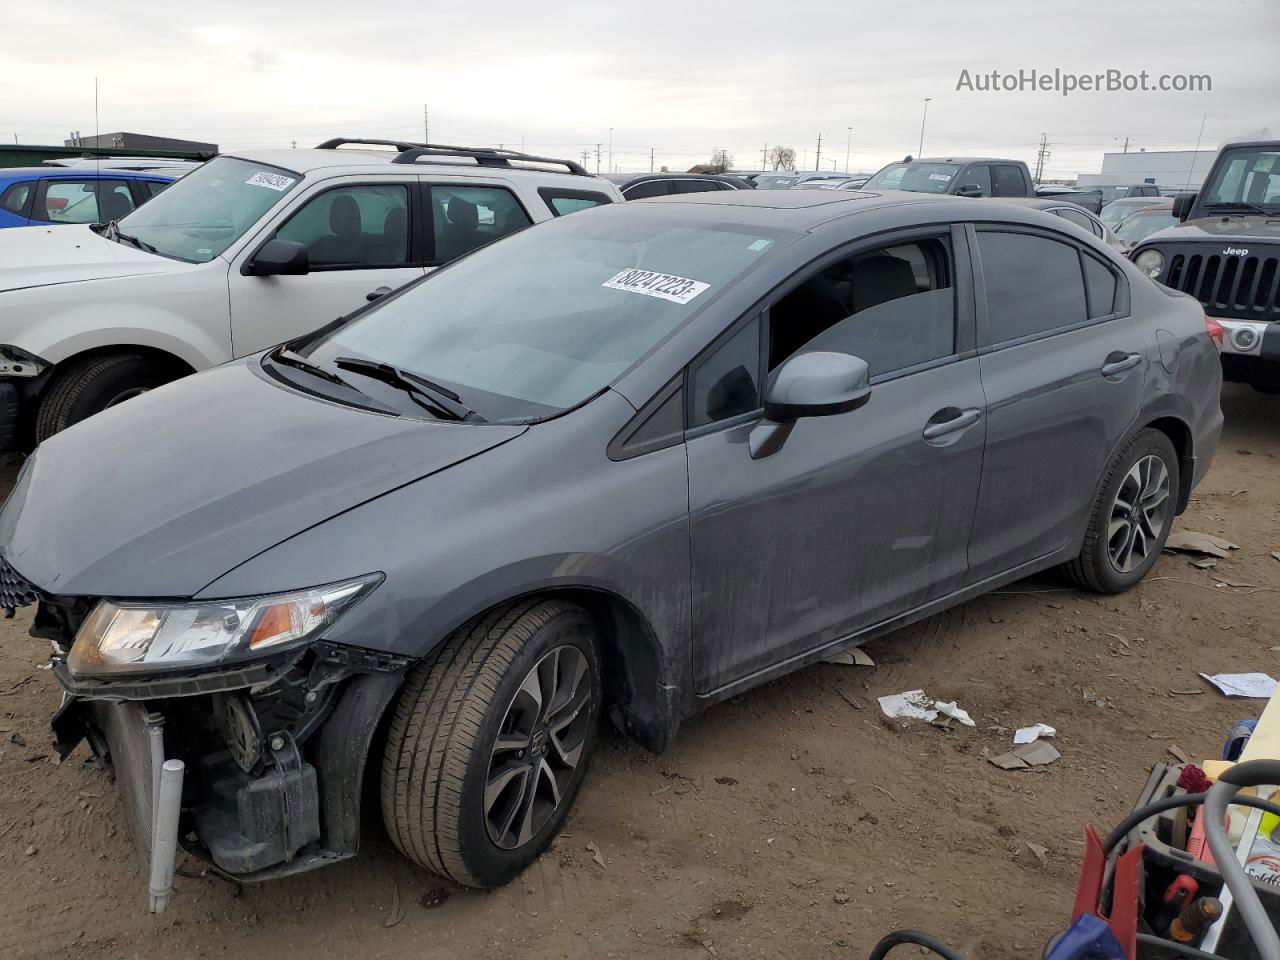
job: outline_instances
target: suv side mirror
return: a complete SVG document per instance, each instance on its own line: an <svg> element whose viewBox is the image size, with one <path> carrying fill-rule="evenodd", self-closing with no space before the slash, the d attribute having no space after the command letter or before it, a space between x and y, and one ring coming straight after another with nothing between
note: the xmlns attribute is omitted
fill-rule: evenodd
<svg viewBox="0 0 1280 960"><path fill-rule="evenodd" d="M1197 193L1179 193L1174 197L1172 210L1173 216L1180 222L1185 221L1188 217L1198 195Z"/></svg>
<svg viewBox="0 0 1280 960"><path fill-rule="evenodd" d="M956 196L967 197L983 197L982 187L977 184L966 184L959 187L956 192Z"/></svg>
<svg viewBox="0 0 1280 960"><path fill-rule="evenodd" d="M783 363L770 379L764 398L764 421L751 431L749 442L751 457L757 459L775 452L786 438L795 422L802 418L836 415L853 410L865 404L871 397L869 366L860 358L842 353L815 351L795 355Z"/></svg>
<svg viewBox="0 0 1280 960"><path fill-rule="evenodd" d="M263 276L306 275L309 271L309 255L306 247L302 243L280 239L272 239L262 246L254 255L246 266L250 275Z"/></svg>

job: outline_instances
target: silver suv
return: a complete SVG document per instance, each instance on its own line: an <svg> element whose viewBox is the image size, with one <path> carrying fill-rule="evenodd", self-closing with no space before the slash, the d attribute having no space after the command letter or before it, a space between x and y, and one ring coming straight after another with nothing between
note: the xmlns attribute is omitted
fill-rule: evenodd
<svg viewBox="0 0 1280 960"><path fill-rule="evenodd" d="M615 186L574 163L500 150L337 138L311 149L255 151L217 157L181 179L143 208L108 224L4 232L0 239L0 447L40 441L83 418L176 378L272 346L346 314L494 239L565 213L622 199Z"/></svg>

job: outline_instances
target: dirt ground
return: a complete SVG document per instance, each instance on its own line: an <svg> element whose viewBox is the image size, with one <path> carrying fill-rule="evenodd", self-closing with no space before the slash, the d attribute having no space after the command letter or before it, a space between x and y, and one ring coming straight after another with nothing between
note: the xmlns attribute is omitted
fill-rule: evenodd
<svg viewBox="0 0 1280 960"><path fill-rule="evenodd" d="M173 905L162 917L147 915L145 887L109 780L78 753L62 764L53 762L46 721L60 699L41 643L25 636L29 611L0 624L0 958L316 957L393 958L864 957L882 933L908 925L932 931L975 959L1031 956L1069 917L1085 823L1109 827L1129 809L1150 768L1175 746L1195 758L1216 755L1228 726L1262 707L1258 701L1228 701L1210 690L1197 672L1275 670L1280 601L1280 492L1277 400L1229 386L1223 395L1228 425L1216 463L1180 526L1228 537L1242 547L1211 571L1195 570L1184 556L1165 555L1144 584L1123 597L1102 598L1074 591L1047 577L1019 583L872 644L876 669L822 664L756 690L690 720L665 756L652 756L616 736L606 736L565 833L524 876L505 889L485 894L451 888L397 856L372 811L359 858L307 875L244 890L204 873L184 855ZM917 687L968 709L977 730L887 725L874 698ZM1006 773L985 760L1009 747L1012 728L1040 721L1056 726L1062 758L1047 768Z"/></svg>

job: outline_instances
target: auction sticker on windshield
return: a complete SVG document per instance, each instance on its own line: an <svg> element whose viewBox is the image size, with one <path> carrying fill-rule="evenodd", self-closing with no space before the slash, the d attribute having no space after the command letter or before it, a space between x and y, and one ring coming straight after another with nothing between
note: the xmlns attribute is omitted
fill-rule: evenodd
<svg viewBox="0 0 1280 960"><path fill-rule="evenodd" d="M710 284L695 280L667 274L635 268L629 268L618 273L602 284L603 287L641 294L683 304L687 303L709 288Z"/></svg>
<svg viewBox="0 0 1280 960"><path fill-rule="evenodd" d="M278 174L258 172L247 180L245 184L265 187L278 191L285 191L297 181L293 178Z"/></svg>

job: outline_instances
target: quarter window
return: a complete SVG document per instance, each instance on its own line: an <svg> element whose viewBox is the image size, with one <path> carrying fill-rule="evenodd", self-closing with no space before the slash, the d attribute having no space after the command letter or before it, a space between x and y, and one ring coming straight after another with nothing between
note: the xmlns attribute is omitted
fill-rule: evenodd
<svg viewBox="0 0 1280 960"><path fill-rule="evenodd" d="M531 225L531 220L510 191L502 188L469 186L461 187L433 185L430 189L434 235L434 262L445 263L499 238Z"/></svg>
<svg viewBox="0 0 1280 960"><path fill-rule="evenodd" d="M1115 303L1118 285L1115 273L1100 261L1089 255L1083 255L1083 261L1090 320L1110 315L1115 312Z"/></svg>
<svg viewBox="0 0 1280 960"><path fill-rule="evenodd" d="M1022 170L1018 167L1007 164L996 164L991 168L993 173L993 197L1020 197L1028 195Z"/></svg>
<svg viewBox="0 0 1280 960"><path fill-rule="evenodd" d="M329 190L311 199L277 231L276 237L302 244L307 248L311 269L407 265L409 257L408 187L401 184L352 186Z"/></svg>
<svg viewBox="0 0 1280 960"><path fill-rule="evenodd" d="M538 189L539 194L547 204L553 215L558 217L612 202L610 198L604 194L588 191L564 190L543 187Z"/></svg>
<svg viewBox="0 0 1280 960"><path fill-rule="evenodd" d="M769 369L773 369L796 352L826 350L854 355L866 361L874 378L951 355L955 349L955 317L950 246L944 238L930 238L864 251L823 268L777 302L770 310Z"/></svg>
<svg viewBox="0 0 1280 960"><path fill-rule="evenodd" d="M1066 208L1059 208L1055 212L1062 218L1080 227L1090 233L1096 236L1100 236L1097 226L1092 219L1082 212Z"/></svg>
<svg viewBox="0 0 1280 960"><path fill-rule="evenodd" d="M696 427L753 411L759 407L760 337L758 316L746 324L694 370L692 378L692 398L693 412L690 425Z"/></svg>
<svg viewBox="0 0 1280 960"><path fill-rule="evenodd" d="M1031 234L982 230L977 233L987 305L985 329L980 331L979 344L984 346L1051 332L1085 322L1088 314L1079 254L1075 246Z"/></svg>
<svg viewBox="0 0 1280 960"><path fill-rule="evenodd" d="M0 207L12 213L22 214L25 210L33 185L29 181L12 185L0 198Z"/></svg>

